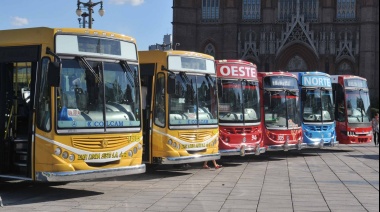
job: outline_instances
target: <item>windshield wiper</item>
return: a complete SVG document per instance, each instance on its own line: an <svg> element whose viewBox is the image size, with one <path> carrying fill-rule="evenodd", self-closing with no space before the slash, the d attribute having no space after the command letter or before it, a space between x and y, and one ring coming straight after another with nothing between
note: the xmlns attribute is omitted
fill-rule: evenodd
<svg viewBox="0 0 380 212"><path fill-rule="evenodd" d="M101 84L103 83L101 79L96 73L94 69L92 67L84 57L77 56L76 59L82 62L86 67L86 68L90 70L90 71L96 79L96 81L101 83Z"/></svg>
<svg viewBox="0 0 380 212"><path fill-rule="evenodd" d="M196 93L193 87L192 83L188 78L186 73L184 72L180 72L180 74L179 74L182 80L186 83L187 87L190 87L191 91L191 95L190 98L193 103L195 99L196 102L197 101L194 95L196 94Z"/></svg>
<svg viewBox="0 0 380 212"><path fill-rule="evenodd" d="M205 76L207 81L208 81L209 86L212 87L209 85L212 85L213 84L212 79L210 75L211 74L206 74Z"/></svg>
<svg viewBox="0 0 380 212"><path fill-rule="evenodd" d="M123 60L121 60L120 63L122 65L124 72L128 71L131 75L132 76L134 77L134 74L129 65L127 61ZM129 82L133 87L134 85L133 81L134 82L133 80L132 80L128 74L126 74L126 77Z"/></svg>
<svg viewBox="0 0 380 212"><path fill-rule="evenodd" d="M359 107L362 119L361 123L362 122L364 122L364 114L363 113L364 109L363 106L364 108L364 101L362 97L361 93L363 90L364 89L359 89L359 94L361 101L361 102L363 105L359 105L361 106Z"/></svg>
<svg viewBox="0 0 380 212"><path fill-rule="evenodd" d="M299 96L297 93L297 91L295 91L285 90L285 92L293 96Z"/></svg>

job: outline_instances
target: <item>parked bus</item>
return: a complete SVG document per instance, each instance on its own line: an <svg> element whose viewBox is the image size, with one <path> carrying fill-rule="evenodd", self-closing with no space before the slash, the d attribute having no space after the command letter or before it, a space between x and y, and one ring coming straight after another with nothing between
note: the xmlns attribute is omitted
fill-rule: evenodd
<svg viewBox="0 0 380 212"><path fill-rule="evenodd" d="M157 51L143 51L139 52L139 56L141 73L141 84L148 91L141 97L146 99L146 103L144 113L144 149L143 160L148 164L172 164L172 165L198 162L219 159L220 155L218 151L218 113L216 75L214 58L204 54L194 52L180 51Z"/></svg>
<svg viewBox="0 0 380 212"><path fill-rule="evenodd" d="M135 40L130 37L114 33L91 29L49 28L40 28L0 30L0 177L37 181L58 182L100 178L142 173L145 172L145 166L142 162L142 149L141 106L139 79L138 55Z"/></svg>
<svg viewBox="0 0 380 212"><path fill-rule="evenodd" d="M278 151L299 150L304 147L303 140L300 116L300 99L297 76L293 74L285 72L262 72L258 74L260 86L262 121L264 125L264 139L263 141L266 151Z"/></svg>
<svg viewBox="0 0 380 212"><path fill-rule="evenodd" d="M372 130L370 110L371 106L370 105L369 91L366 79L357 76L345 75L334 75L332 78L334 99L336 104L335 111L336 126L337 140L342 144L347 144L368 143L372 141Z"/></svg>
<svg viewBox="0 0 380 212"><path fill-rule="evenodd" d="M339 144L336 140L333 95L332 89L331 76L322 72L301 72L293 74L298 74L298 81L301 94L301 117L303 133L303 143L307 145L308 148L323 148L327 146L333 147Z"/></svg>
<svg viewBox="0 0 380 212"><path fill-rule="evenodd" d="M216 63L218 82L219 116L219 152L224 156L238 155L242 156L254 154L258 155L265 152L265 148L262 145L262 131L260 111L260 96L259 85L257 75L257 66L249 62L238 60L218 60Z"/></svg>

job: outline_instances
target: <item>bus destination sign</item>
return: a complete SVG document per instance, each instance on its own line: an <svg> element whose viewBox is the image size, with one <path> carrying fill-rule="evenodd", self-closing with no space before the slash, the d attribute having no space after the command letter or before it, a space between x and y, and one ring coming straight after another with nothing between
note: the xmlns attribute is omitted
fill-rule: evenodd
<svg viewBox="0 0 380 212"><path fill-rule="evenodd" d="M217 75L218 77L229 78L248 79L257 79L257 71L256 66L237 65L235 64L225 64L221 65L218 65L217 68Z"/></svg>
<svg viewBox="0 0 380 212"><path fill-rule="evenodd" d="M331 84L331 79L329 77L321 76L308 76L304 75L302 78L302 84L303 86L316 87L332 87Z"/></svg>
<svg viewBox="0 0 380 212"><path fill-rule="evenodd" d="M359 79L346 79L345 82L345 87L352 87L363 88L367 88L368 86L367 87L367 82L365 80Z"/></svg>

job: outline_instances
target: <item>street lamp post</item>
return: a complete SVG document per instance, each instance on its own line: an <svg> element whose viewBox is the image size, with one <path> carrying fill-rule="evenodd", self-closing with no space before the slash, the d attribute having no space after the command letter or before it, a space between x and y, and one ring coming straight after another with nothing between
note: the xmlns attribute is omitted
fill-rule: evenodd
<svg viewBox="0 0 380 212"><path fill-rule="evenodd" d="M80 15L82 18L78 18L79 24L80 26L82 23L82 28L85 28L86 26L87 20L86 22L86 17L90 16L89 15L88 13L84 12Z"/></svg>
<svg viewBox="0 0 380 212"><path fill-rule="evenodd" d="M84 20L83 21L83 26L85 26L85 17L89 16L88 21L88 27L91 28L92 28L92 24L93 20L92 18L93 8L94 7L99 4L101 5L101 6L98 12L101 17L104 15L105 11L103 8L103 1L97 2L92 2L92 0L90 0L86 3L87 2L82 2L78 0L77 3L77 8L76 13L78 16L78 17L82 16ZM88 9L88 14L86 13L82 13L82 10L80 9L80 5L82 5Z"/></svg>

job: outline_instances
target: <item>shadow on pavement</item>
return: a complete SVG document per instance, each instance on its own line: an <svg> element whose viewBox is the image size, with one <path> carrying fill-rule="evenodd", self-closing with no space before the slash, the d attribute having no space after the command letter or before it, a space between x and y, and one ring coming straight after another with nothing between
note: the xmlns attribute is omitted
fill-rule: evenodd
<svg viewBox="0 0 380 212"><path fill-rule="evenodd" d="M355 152L355 150L351 150L339 149L330 148L326 148L324 149L307 149L301 150L302 152L307 153L318 153L316 154L325 153L340 153L351 152Z"/></svg>
<svg viewBox="0 0 380 212"><path fill-rule="evenodd" d="M59 185L66 184L64 183L38 183L26 181L15 181L11 180L7 181L2 181L5 179L0 179L0 195L2 198L4 206L15 206L29 204L47 202L52 202L60 200L76 199L77 198L93 196L101 195L104 194L100 192L88 191L80 189L70 189L55 187Z"/></svg>
<svg viewBox="0 0 380 212"><path fill-rule="evenodd" d="M178 177L192 174L191 169L192 168L186 169L174 169L172 168L168 170L164 170L169 168L162 166L156 166L158 167L147 169L146 172L147 173L139 174L122 176L109 178L101 179L88 180L87 182L94 182L115 181L139 181L150 180L166 178Z"/></svg>
<svg viewBox="0 0 380 212"><path fill-rule="evenodd" d="M348 157L361 158L375 160L379 160L379 155L345 155Z"/></svg>

